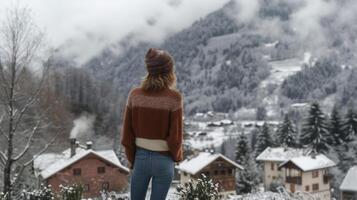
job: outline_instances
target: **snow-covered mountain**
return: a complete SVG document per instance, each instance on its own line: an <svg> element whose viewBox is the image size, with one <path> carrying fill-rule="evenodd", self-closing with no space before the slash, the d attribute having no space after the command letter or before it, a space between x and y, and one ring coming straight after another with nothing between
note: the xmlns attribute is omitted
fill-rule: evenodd
<svg viewBox="0 0 357 200"><path fill-rule="evenodd" d="M160 47L168 50L175 57L178 80L178 88L184 93L186 114L211 110L226 112L235 112L241 109L254 109L258 107L264 107L270 117L280 117L280 111L288 108L290 104L325 99L324 103L330 107L336 102L341 104L352 104L357 94L354 87L347 93L345 88L350 86L351 82L346 81L346 75L350 81L355 77L356 72L353 68L353 62L357 58L351 53L356 47L354 38L356 26L346 26L353 21L342 22L338 10L346 7L349 1L338 2L335 11L310 19L318 24L319 33L323 31L323 35L314 34L316 30L307 29L308 33L302 34L298 28L304 27L296 24L297 16L304 11L308 11L304 1L297 1L287 2L279 0L274 1L259 1L259 8L250 19L242 18L239 1L231 1L222 8L197 21L188 28L167 38L160 44L137 42L134 35L128 36L125 40L112 45L84 65L90 70L97 79L109 81L124 97L130 88L138 84L145 71L143 59L148 47ZM338 28L344 28L344 34L336 34ZM295 95L295 91L299 91L299 95ZM310 70L316 66L320 68Z"/></svg>

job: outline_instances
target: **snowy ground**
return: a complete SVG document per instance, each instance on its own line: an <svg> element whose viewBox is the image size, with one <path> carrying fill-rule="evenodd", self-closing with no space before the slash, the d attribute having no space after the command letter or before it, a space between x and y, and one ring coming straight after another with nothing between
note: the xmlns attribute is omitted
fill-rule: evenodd
<svg viewBox="0 0 357 200"><path fill-rule="evenodd" d="M267 87L268 84L276 84L280 85L284 80L288 76L292 75L301 70L302 60L297 58L294 58L285 60L277 61L268 62L272 67L270 76L265 80L261 82L260 88L261 87Z"/></svg>
<svg viewBox="0 0 357 200"><path fill-rule="evenodd" d="M190 127L194 127L187 131L189 138L185 140L187 144L189 144L192 148L196 149L201 150L206 148L217 147L221 146L224 141L231 137L234 137L238 135L236 123L226 119L214 122L189 121ZM222 121L222 123L226 122L228 124L221 126L215 126L213 127L208 124L213 123L217 123L221 122Z"/></svg>
<svg viewBox="0 0 357 200"><path fill-rule="evenodd" d="M268 63L271 65L271 73L269 77L262 81L259 87L260 89L259 96L261 96L263 104L267 107L267 115L271 117L275 117L279 115L279 108L278 104L280 92L281 85L285 79L289 76L294 74L298 72L302 69L302 64L311 62L311 53L306 52L303 58L295 58L277 61L272 61Z"/></svg>

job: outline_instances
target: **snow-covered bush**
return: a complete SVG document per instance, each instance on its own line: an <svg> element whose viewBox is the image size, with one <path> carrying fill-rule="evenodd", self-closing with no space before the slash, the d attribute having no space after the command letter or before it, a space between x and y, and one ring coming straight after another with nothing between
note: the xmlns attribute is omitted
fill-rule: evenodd
<svg viewBox="0 0 357 200"><path fill-rule="evenodd" d="M2 192L0 192L0 200L6 200L8 196L6 196L8 195Z"/></svg>
<svg viewBox="0 0 357 200"><path fill-rule="evenodd" d="M112 191L113 192L104 191L99 192L101 193L100 199L103 200L127 200L131 199L129 198L129 194L127 193L119 193Z"/></svg>
<svg viewBox="0 0 357 200"><path fill-rule="evenodd" d="M84 189L82 185L77 184L73 184L75 185L67 186L60 185L60 192L61 200L81 200L82 198L82 194Z"/></svg>
<svg viewBox="0 0 357 200"><path fill-rule="evenodd" d="M176 194L180 200L217 200L221 198L220 194L219 193L220 188L218 183L214 184L212 180L208 178L203 174L201 179L200 177L197 181L195 180L190 179L189 182L184 185L178 185L176 189L177 190Z"/></svg>
<svg viewBox="0 0 357 200"><path fill-rule="evenodd" d="M52 190L51 185L47 186L41 184L40 188L36 190L30 191L26 191L25 189L22 193L23 199L26 200L53 200L54 198L54 194Z"/></svg>

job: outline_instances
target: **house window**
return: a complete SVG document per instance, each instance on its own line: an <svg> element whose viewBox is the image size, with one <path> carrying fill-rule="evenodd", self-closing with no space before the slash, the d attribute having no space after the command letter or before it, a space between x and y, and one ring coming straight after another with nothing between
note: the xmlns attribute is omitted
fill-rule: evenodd
<svg viewBox="0 0 357 200"><path fill-rule="evenodd" d="M184 174L182 175L187 176L187 173L185 172L182 173Z"/></svg>
<svg viewBox="0 0 357 200"><path fill-rule="evenodd" d="M104 174L105 172L105 167L98 167L97 169L97 173L100 174Z"/></svg>
<svg viewBox="0 0 357 200"><path fill-rule="evenodd" d="M214 170L214 175L218 175L218 170Z"/></svg>
<svg viewBox="0 0 357 200"><path fill-rule="evenodd" d="M313 171L312 173L312 177L315 178L317 178L319 175L319 171Z"/></svg>
<svg viewBox="0 0 357 200"><path fill-rule="evenodd" d="M232 169L228 169L228 173L229 175L233 175L233 170Z"/></svg>
<svg viewBox="0 0 357 200"><path fill-rule="evenodd" d="M305 186L305 191L309 191L310 189L309 185Z"/></svg>
<svg viewBox="0 0 357 200"><path fill-rule="evenodd" d="M225 175L226 174L226 170L221 170L221 175Z"/></svg>
<svg viewBox="0 0 357 200"><path fill-rule="evenodd" d="M73 175L76 176L81 176L81 169L79 168L74 168L73 171Z"/></svg>
<svg viewBox="0 0 357 200"><path fill-rule="evenodd" d="M108 191L109 189L109 182L104 182L102 185L102 190Z"/></svg>
<svg viewBox="0 0 357 200"><path fill-rule="evenodd" d="M274 163L271 163L271 171L274 171Z"/></svg>
<svg viewBox="0 0 357 200"><path fill-rule="evenodd" d="M86 192L90 191L90 185L88 184L84 184L83 187L83 191Z"/></svg>
<svg viewBox="0 0 357 200"><path fill-rule="evenodd" d="M319 184L313 184L312 186L312 190L315 191L319 190Z"/></svg>

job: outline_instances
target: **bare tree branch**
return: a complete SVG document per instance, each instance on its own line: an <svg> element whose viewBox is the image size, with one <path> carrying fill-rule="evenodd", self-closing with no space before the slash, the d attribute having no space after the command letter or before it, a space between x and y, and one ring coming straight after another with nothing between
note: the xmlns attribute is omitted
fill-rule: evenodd
<svg viewBox="0 0 357 200"><path fill-rule="evenodd" d="M0 160L2 164L5 164L7 160L7 156L2 152L0 150Z"/></svg>
<svg viewBox="0 0 357 200"><path fill-rule="evenodd" d="M34 135L37 131L39 127L40 122L38 121L32 131L29 138L28 139L27 143L23 150L20 154L13 158L11 159L14 161L16 161L23 157L25 154L26 153L27 153L32 143L32 140Z"/></svg>
<svg viewBox="0 0 357 200"><path fill-rule="evenodd" d="M57 133L55 137L48 143L45 146L45 147L41 150L28 161L26 162L22 165L20 170L17 176L13 182L13 185L17 185L19 180L19 176L20 178L25 168L28 166L37 158L42 154L47 151L50 146L55 142L59 134Z"/></svg>
<svg viewBox="0 0 357 200"><path fill-rule="evenodd" d="M4 91L6 99L7 98L9 97L9 91L8 93L9 85L6 78L3 65L2 66L2 61L0 58L0 76L2 80L0 83Z"/></svg>
<svg viewBox="0 0 357 200"><path fill-rule="evenodd" d="M18 118L14 124L14 131L15 133L18 126L18 125L21 121L22 118L24 114L27 110L35 101L39 95L42 89L44 80L45 80L45 74L43 74L39 83L39 85L35 92L35 94L28 98L28 99L24 106L19 113L19 117ZM46 74L48 69L46 66Z"/></svg>

